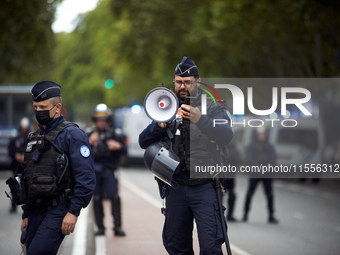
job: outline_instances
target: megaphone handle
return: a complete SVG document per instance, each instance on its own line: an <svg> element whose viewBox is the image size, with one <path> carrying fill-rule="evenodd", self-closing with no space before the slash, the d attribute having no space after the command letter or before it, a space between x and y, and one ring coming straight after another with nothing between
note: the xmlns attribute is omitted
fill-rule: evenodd
<svg viewBox="0 0 340 255"><path fill-rule="evenodd" d="M166 128L167 135L170 140L172 140L174 138L173 134L168 126Z"/></svg>

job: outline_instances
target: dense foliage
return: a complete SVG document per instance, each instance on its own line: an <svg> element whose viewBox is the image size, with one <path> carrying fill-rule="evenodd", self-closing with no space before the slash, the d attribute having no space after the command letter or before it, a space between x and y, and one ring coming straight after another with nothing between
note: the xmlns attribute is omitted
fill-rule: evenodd
<svg viewBox="0 0 340 255"><path fill-rule="evenodd" d="M73 32L53 35L51 29L56 1L40 1L36 0L22 1L3 0L0 5L1 32L0 51L1 56L0 83L28 83L47 78L54 80L63 86L64 105L87 117L97 103L105 103L112 107L142 103L145 95L149 90L164 83L170 88L174 68L184 55L193 57L197 63L202 77L333 77L339 75L339 66L336 58L339 53L340 38L337 33L340 31L339 2L335 0L261 0L257 1L245 0L178 0L168 1L150 0L146 1L134 0L101 0L95 10L78 17L78 25ZM106 79L114 79L114 87L107 90L104 85Z"/></svg>
<svg viewBox="0 0 340 255"><path fill-rule="evenodd" d="M57 4L61 2L60 0L27 0L23 1L13 0L0 0L0 79L0 83L33 83L39 80L48 78L52 72L53 62L51 57L54 46L54 34L51 28L54 19L55 11Z"/></svg>

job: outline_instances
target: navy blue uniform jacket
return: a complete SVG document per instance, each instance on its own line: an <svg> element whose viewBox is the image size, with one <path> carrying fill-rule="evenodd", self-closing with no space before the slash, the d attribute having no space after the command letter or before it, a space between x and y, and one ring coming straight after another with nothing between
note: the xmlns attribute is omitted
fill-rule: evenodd
<svg viewBox="0 0 340 255"><path fill-rule="evenodd" d="M80 210L88 205L91 199L95 187L95 183L94 162L92 153L90 152L89 156L83 156L80 150L81 146L86 146L90 151L90 147L87 135L80 129L74 126L70 126L61 131L56 138L55 141L56 146L65 152L65 154L69 157L71 169L75 183L73 195L71 197L71 202L68 211L69 212L77 216L80 214ZM47 134L53 129L65 120L62 115L47 124L45 129L40 124L39 126L43 134ZM29 207L23 206L24 213L23 214L23 218L27 218Z"/></svg>

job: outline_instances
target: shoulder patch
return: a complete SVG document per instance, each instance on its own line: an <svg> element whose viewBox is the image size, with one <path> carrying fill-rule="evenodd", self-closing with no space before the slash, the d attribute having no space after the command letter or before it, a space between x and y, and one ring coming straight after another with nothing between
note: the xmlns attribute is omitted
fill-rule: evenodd
<svg viewBox="0 0 340 255"><path fill-rule="evenodd" d="M86 145L82 145L80 148L80 152L82 156L86 158L90 156L90 150Z"/></svg>

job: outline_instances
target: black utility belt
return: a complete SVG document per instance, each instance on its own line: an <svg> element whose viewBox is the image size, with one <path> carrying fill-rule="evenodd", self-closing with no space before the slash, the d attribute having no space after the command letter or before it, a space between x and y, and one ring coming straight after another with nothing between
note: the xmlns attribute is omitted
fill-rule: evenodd
<svg viewBox="0 0 340 255"><path fill-rule="evenodd" d="M201 185L209 183L212 183L212 179L208 179L201 178L197 179L191 179L179 181L173 181L176 182L179 184L184 185L188 185L192 186Z"/></svg>
<svg viewBox="0 0 340 255"><path fill-rule="evenodd" d="M62 195L51 197L39 199L33 200L32 199L30 204L38 208L42 212L52 210L55 206L59 205L63 205L67 207L69 206L69 202L65 195L64 194L60 194Z"/></svg>

